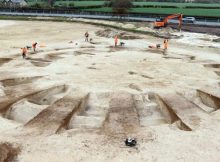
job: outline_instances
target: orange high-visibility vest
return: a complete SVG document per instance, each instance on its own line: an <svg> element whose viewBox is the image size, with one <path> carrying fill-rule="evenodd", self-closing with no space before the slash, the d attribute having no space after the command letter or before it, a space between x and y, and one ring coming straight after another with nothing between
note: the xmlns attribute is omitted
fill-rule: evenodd
<svg viewBox="0 0 220 162"><path fill-rule="evenodd" d="M37 43L33 43L32 46L34 48L36 48Z"/></svg>
<svg viewBox="0 0 220 162"><path fill-rule="evenodd" d="M164 40L164 49L167 49L168 47L168 40Z"/></svg>
<svg viewBox="0 0 220 162"><path fill-rule="evenodd" d="M119 37L115 36L115 41L116 45L118 42L118 38Z"/></svg>
<svg viewBox="0 0 220 162"><path fill-rule="evenodd" d="M26 54L27 52L27 48L22 48L22 53Z"/></svg>

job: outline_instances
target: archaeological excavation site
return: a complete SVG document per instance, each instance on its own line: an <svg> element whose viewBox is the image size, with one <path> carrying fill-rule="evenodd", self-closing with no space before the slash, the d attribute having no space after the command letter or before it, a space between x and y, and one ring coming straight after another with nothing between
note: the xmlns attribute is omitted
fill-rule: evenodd
<svg viewBox="0 0 220 162"><path fill-rule="evenodd" d="M93 24L95 23L116 25L120 23L98 20L68 19L68 22L39 21L22 21L0 20L0 162L115 162L220 162L220 44L218 35L181 31L170 28L156 30L138 23L121 23L120 25L129 28L137 28L140 32L134 32ZM127 146L125 140L135 139L135 145ZM21 51L24 47L28 49L23 59ZM168 39L168 49L164 49L164 39ZM85 41L85 32L89 33L89 41ZM32 47L32 42L37 42L36 51ZM115 44L117 34L118 45ZM145 29L148 33L141 32Z"/></svg>

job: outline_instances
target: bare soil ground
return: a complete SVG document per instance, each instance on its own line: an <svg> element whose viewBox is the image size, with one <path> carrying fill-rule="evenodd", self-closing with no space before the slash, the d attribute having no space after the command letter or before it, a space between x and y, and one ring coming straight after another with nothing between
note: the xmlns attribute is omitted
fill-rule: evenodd
<svg viewBox="0 0 220 162"><path fill-rule="evenodd" d="M202 33L214 35L220 36L220 28L218 27L205 26L188 24L184 24L182 27L183 32L184 31L193 32ZM176 28L176 25L169 25L173 28Z"/></svg>
<svg viewBox="0 0 220 162"><path fill-rule="evenodd" d="M162 38L124 32L118 42L124 42L125 46L114 47L114 40L111 34L120 31L89 25L77 23L51 22L0 21L0 97L0 156L0 160L10 159L21 162L37 162L41 161L52 162L71 161L84 162L95 161L99 162L122 161L130 162L139 161L150 161L173 162L180 161L205 162L209 161L220 162L220 138L219 134L220 128L219 120L220 92L220 44L211 40L220 38L219 37L206 34L190 33L184 32L175 34L183 35L177 39L171 39L166 53L161 49L148 49L148 46L164 43ZM37 51L28 50L28 59L22 59L20 48L31 45L34 41L38 42ZM127 137L133 137L137 139L137 147L126 147L124 142ZM84 42L84 34L88 30L92 42Z"/></svg>

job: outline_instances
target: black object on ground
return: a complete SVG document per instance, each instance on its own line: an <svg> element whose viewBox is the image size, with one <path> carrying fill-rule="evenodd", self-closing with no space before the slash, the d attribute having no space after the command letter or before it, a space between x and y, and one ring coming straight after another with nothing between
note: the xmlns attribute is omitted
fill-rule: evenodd
<svg viewBox="0 0 220 162"><path fill-rule="evenodd" d="M124 42L120 42L120 46L124 46L126 44Z"/></svg>
<svg viewBox="0 0 220 162"><path fill-rule="evenodd" d="M132 147L136 146L137 142L134 138L133 138L128 137L125 141L125 145L128 146Z"/></svg>

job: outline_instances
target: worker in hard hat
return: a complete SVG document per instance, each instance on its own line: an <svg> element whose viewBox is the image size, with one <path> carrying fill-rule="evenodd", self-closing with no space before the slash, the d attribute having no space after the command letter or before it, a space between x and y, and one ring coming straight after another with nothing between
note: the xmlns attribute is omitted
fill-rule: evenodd
<svg viewBox="0 0 220 162"><path fill-rule="evenodd" d="M116 35L114 39L115 45L115 47L117 47L118 41L118 36Z"/></svg>
<svg viewBox="0 0 220 162"><path fill-rule="evenodd" d="M32 47L35 53L36 50L37 42L36 42L32 44Z"/></svg>
<svg viewBox="0 0 220 162"><path fill-rule="evenodd" d="M22 56L24 60L27 56L27 47L25 47L21 48L22 51Z"/></svg>

